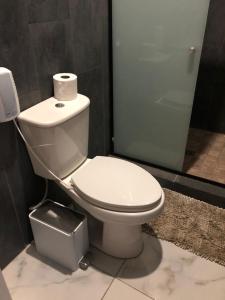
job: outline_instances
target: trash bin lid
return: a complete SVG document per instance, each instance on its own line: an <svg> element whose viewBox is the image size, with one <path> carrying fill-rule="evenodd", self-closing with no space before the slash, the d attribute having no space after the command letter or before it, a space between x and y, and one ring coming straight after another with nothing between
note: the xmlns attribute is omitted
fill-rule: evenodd
<svg viewBox="0 0 225 300"><path fill-rule="evenodd" d="M68 208L56 203L52 201L47 201L37 209L30 214L30 217L39 221L46 223L46 224L55 228L62 231L67 234L71 234L79 225L84 220L85 216L77 212L73 211Z"/></svg>

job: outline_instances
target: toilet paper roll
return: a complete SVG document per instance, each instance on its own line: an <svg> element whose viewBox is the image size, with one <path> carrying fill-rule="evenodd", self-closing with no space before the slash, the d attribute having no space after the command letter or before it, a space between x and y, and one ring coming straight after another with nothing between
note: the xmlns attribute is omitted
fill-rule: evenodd
<svg viewBox="0 0 225 300"><path fill-rule="evenodd" d="M75 74L69 73L58 73L60 74L56 74L53 76L54 90L54 97L58 100L62 101L73 100L77 97L77 77Z"/></svg>

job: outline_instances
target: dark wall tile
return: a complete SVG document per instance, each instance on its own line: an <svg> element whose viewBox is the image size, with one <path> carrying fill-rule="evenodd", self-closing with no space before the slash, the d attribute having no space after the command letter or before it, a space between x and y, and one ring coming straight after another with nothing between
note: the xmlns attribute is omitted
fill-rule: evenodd
<svg viewBox="0 0 225 300"><path fill-rule="evenodd" d="M225 84L219 84L221 83L217 84L214 84L214 90L212 99L213 103L212 102L211 107L210 115L207 126L213 131L224 133L225 133L225 88L224 90Z"/></svg>
<svg viewBox="0 0 225 300"><path fill-rule="evenodd" d="M30 242L32 238L32 235L28 216L29 214L29 207L38 203L42 199L44 192L45 187L44 180L34 174L30 160L28 156L24 145L21 141L15 140L14 143L16 146L16 153L14 162L5 170L6 175L7 173L8 187L13 203L14 207L17 213L18 220L22 229L23 234L23 238L26 243ZM19 139L18 135L16 138Z"/></svg>
<svg viewBox="0 0 225 300"><path fill-rule="evenodd" d="M39 23L30 25L30 33L32 44L34 58L38 76L41 95L41 99L43 100L49 97L53 96L53 82L52 76L57 73L64 72L73 72L73 51L71 48L70 21L63 22Z"/></svg>
<svg viewBox="0 0 225 300"><path fill-rule="evenodd" d="M225 32L225 8L223 0L211 0L209 10L207 23L203 47L196 90L192 115L191 126L194 127L219 132L225 133L225 124L224 120L225 116L225 106L224 108L225 98L224 88L225 82L225 38L224 40Z"/></svg>
<svg viewBox="0 0 225 300"><path fill-rule="evenodd" d="M72 25L73 38L75 53L74 52L75 71L79 74L87 71L92 69L101 64L102 58L102 47L104 47L103 38L104 40L104 17L107 13L107 1L99 0L101 1L96 1L88 0L84 1L76 0L70 0L70 5Z"/></svg>
<svg viewBox="0 0 225 300"><path fill-rule="evenodd" d="M69 19L70 14L69 13L69 7L68 0L30 0L29 3L28 9L29 17L29 23L35 23L44 22L57 21L62 20Z"/></svg>
<svg viewBox="0 0 225 300"><path fill-rule="evenodd" d="M20 106L20 110L22 111L29 108L30 107L40 102L41 98L41 93L40 89L36 89L38 90L28 91L27 93L19 95Z"/></svg>
<svg viewBox="0 0 225 300"><path fill-rule="evenodd" d="M0 135L1 139L0 154L0 170L3 170L7 168L15 161L16 157L16 153L15 140L16 136L15 129L12 123L10 122L6 122L8 123L0 123Z"/></svg>
<svg viewBox="0 0 225 300"><path fill-rule="evenodd" d="M8 186L7 176L4 170L0 170L0 215L1 213L0 220L0 267L3 268L18 254L25 245L23 237L22 229L18 221L17 213L14 208L11 196L7 188Z"/></svg>
<svg viewBox="0 0 225 300"><path fill-rule="evenodd" d="M109 45L110 47L109 38L109 17L107 14L104 18L103 25L104 31L103 36L102 57L101 69L102 71L102 90L103 94L102 96L104 100L104 115L103 113L104 121L104 126L105 134L104 132L105 140L105 153L109 153L110 151L111 139L112 135L111 128L111 117L112 117L111 113L112 103L111 90L110 79L111 81L110 72L110 67L109 63L110 59L110 52Z"/></svg>
<svg viewBox="0 0 225 300"><path fill-rule="evenodd" d="M48 194L50 199L54 200L55 201L64 205L68 206L72 203L74 202L54 181L50 181L49 184L49 192Z"/></svg>
<svg viewBox="0 0 225 300"><path fill-rule="evenodd" d="M195 128L199 128L206 129L208 128L209 121L211 117L209 113L209 106L211 106L215 95L214 96L214 91L213 84L211 81L206 78L202 72L200 72L199 75L196 87L195 98L195 100L193 104L193 110L191 122L191 126ZM202 74L203 76L200 75Z"/></svg>
<svg viewBox="0 0 225 300"><path fill-rule="evenodd" d="M97 156L95 154L103 155L105 152L104 119L104 101L103 101L101 85L102 79L102 73L100 67L86 73L84 73L79 76L79 89L80 93L84 94L89 97L91 102L90 106L89 135L89 157Z"/></svg>
<svg viewBox="0 0 225 300"><path fill-rule="evenodd" d="M34 175L30 160L28 156L24 145L20 139L12 122L8 122L0 124L0 135L2 139L0 150L0 172L4 172L7 184L5 186L6 191L10 196L14 209L17 214L18 221L23 232L23 241L29 242L31 235L30 227L28 218L29 206L30 206L39 202L42 196L44 187L42 179ZM0 209L0 219L2 212Z"/></svg>
<svg viewBox="0 0 225 300"><path fill-rule="evenodd" d="M13 73L14 77L18 90L19 96L25 95L33 90L37 90L37 79L32 59L32 54L30 50L29 35L29 31L27 23L26 2L25 0L20 0L16 1L10 0L5 1L0 1L0 43L1 47L0 56L0 65L10 69Z"/></svg>

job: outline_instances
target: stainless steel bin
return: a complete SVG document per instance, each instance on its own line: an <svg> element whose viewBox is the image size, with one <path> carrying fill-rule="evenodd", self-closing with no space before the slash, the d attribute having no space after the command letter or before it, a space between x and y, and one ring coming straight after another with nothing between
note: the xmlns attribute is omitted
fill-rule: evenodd
<svg viewBox="0 0 225 300"><path fill-rule="evenodd" d="M78 212L76 212L58 203L48 200L38 208L30 213L29 216L37 250L41 254L47 257L61 265L74 271L78 268L80 261L86 253L89 247L87 223L86 216Z"/></svg>

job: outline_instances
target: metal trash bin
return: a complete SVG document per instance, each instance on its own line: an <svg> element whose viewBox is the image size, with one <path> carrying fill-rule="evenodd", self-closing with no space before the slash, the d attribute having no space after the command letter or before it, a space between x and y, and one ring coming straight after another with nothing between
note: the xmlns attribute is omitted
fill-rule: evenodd
<svg viewBox="0 0 225 300"><path fill-rule="evenodd" d="M58 203L48 200L38 208L30 213L29 216L37 250L41 254L47 257L65 267L73 271L74 271L79 267L79 263L86 253L89 246L88 236L87 217L78 212L76 212Z"/></svg>

